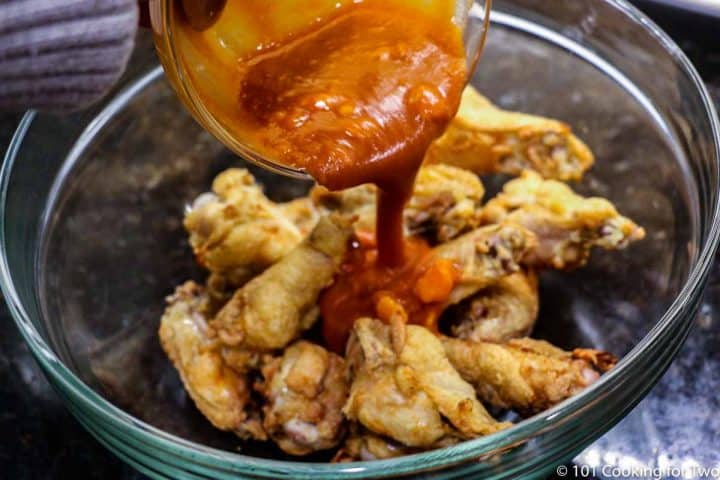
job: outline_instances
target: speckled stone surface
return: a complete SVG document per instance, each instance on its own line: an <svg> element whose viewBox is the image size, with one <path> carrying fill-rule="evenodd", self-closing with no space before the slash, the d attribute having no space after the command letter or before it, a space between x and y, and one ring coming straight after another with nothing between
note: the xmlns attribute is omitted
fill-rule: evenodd
<svg viewBox="0 0 720 480"><path fill-rule="evenodd" d="M569 465L563 478L584 478L580 466L622 465L665 466L720 465L720 400L716 392L720 386L720 264L714 273L695 329L678 358L661 381L627 418L580 456L575 466ZM0 478L23 479L97 478L109 480L143 478L99 445L72 417L40 372L3 305L0 309L0 325L4 331L0 338ZM637 2L674 37L695 63L716 99L720 99L720 48L717 41L720 23ZM15 115L0 115L0 153L4 149L19 117ZM601 468L594 470L602 478Z"/></svg>

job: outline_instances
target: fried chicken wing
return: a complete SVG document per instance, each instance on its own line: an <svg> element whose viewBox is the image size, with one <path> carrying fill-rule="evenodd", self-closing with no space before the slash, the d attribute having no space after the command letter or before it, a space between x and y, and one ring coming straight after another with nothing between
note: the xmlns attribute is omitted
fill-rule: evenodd
<svg viewBox="0 0 720 480"><path fill-rule="evenodd" d="M427 235L435 242L440 243L448 241L480 225L478 213L485 191L482 183L477 175L465 170L447 165L438 164L425 166L418 173L413 194L406 207L404 214L409 233Z"/></svg>
<svg viewBox="0 0 720 480"><path fill-rule="evenodd" d="M536 321L539 309L538 279L535 273L522 271L507 276L463 302L448 312L448 316L453 317L451 328L454 337L477 342L483 341L501 343L511 339L525 337L530 334Z"/></svg>
<svg viewBox="0 0 720 480"><path fill-rule="evenodd" d="M525 171L520 178L509 181L498 195L487 203L482 212L483 223L492 224L507 221L515 222L534 232L538 239L538 246L526 260L527 265L568 270L582 266L587 262L591 249L596 246L608 250L621 249L645 236L644 230L629 219L621 215L609 201L601 198L587 198L577 195L564 183L544 179L535 172Z"/></svg>
<svg viewBox="0 0 720 480"><path fill-rule="evenodd" d="M229 169L217 176L213 183L213 193L206 193L197 198L185 216L184 225L190 236L190 242L198 263L214 273L221 275L236 287L240 286L252 277L290 252L303 238L301 230L287 218L279 207L265 196L251 174L246 169Z"/></svg>
<svg viewBox="0 0 720 480"><path fill-rule="evenodd" d="M266 365L262 370L265 381L261 390L268 402L263 408L264 414L263 426L268 434L285 452L295 455L303 455L337 446L341 440L344 432L344 418L341 411L347 399L349 388L344 359L320 346L306 341L299 341L286 349L281 357Z"/></svg>
<svg viewBox="0 0 720 480"><path fill-rule="evenodd" d="M193 282L187 282L177 288L174 294L168 298L168 306L161 320L159 335L163 348L179 373L185 388L199 410L217 428L235 433L242 438L251 437L264 440L265 435L256 412L251 412L250 385L247 376L239 374L225 364L216 342L209 339L207 318L200 312L206 299L206 295L202 288Z"/></svg>
<svg viewBox="0 0 720 480"><path fill-rule="evenodd" d="M355 373L350 395L344 411L348 418L358 422L371 432L395 440L408 447L431 448L447 436L469 438L492 433L508 425L494 420L478 401L471 385L464 381L449 362L437 337L422 326L409 325L396 330L377 320L362 318L356 321L352 338L348 347L348 355L355 358L350 362ZM449 421L449 425L444 423L443 418Z"/></svg>
<svg viewBox="0 0 720 480"><path fill-rule="evenodd" d="M212 321L221 341L226 345L243 347L258 350L272 350L284 347L315 322L319 311L317 304L319 293L332 283L333 278L343 258L352 229L349 223L337 216L327 216L322 218L311 234L291 252L238 290Z"/></svg>
<svg viewBox="0 0 720 480"><path fill-rule="evenodd" d="M408 324L405 344L399 356L400 364L411 368L419 387L428 394L439 410L465 438L472 438L477 436L490 434L509 426L510 424L498 422L491 416L477 399L473 387L461 377L446 356L442 343L437 336L424 327Z"/></svg>
<svg viewBox="0 0 720 480"><path fill-rule="evenodd" d="M421 234L436 243L447 241L480 225L478 211L484 195L484 188L479 178L471 172L447 165L440 164L421 167L417 177L413 194L404 211L405 224L408 231L413 234ZM356 229L370 231L375 230L376 188L371 185L364 185L333 193L322 187L315 187L310 195L319 208L344 214L357 216Z"/></svg>
<svg viewBox="0 0 720 480"><path fill-rule="evenodd" d="M443 163L463 168L480 174L497 173L517 175L527 168L533 170L546 178L562 180L579 180L594 162L594 156L588 147L573 134L569 126L559 121L532 115L501 110L470 86L464 90L458 113L444 134L431 145L426 155L426 164Z"/></svg>
<svg viewBox="0 0 720 480"><path fill-rule="evenodd" d="M390 328L379 321L362 317L355 322L354 335L349 342L347 358L353 373L353 382L351 386L350 395L343 411L348 419L358 422L372 432L395 440L406 446L414 447L429 448L449 432L438 410L428 394L419 388L410 368L400 365L397 354L393 349Z"/></svg>
<svg viewBox="0 0 720 480"><path fill-rule="evenodd" d="M600 375L616 364L616 359L609 353L583 349L567 352L551 345L547 342L528 338L515 339L502 344L469 341L444 337L442 342L450 361L464 379L474 386L480 399L493 406L513 409L527 415L544 410L574 395L598 379Z"/></svg>
<svg viewBox="0 0 720 480"><path fill-rule="evenodd" d="M537 243L534 234L526 229L513 223L504 223L479 228L456 239L440 245L434 249L434 253L437 258L450 260L457 270L459 279L449 297L448 304L455 304L489 286L506 276L519 271L521 261L536 248Z"/></svg>
<svg viewBox="0 0 720 480"><path fill-rule="evenodd" d="M296 226L303 238L309 234L314 228L321 217L322 213L311 197L301 197L291 201L277 204L278 207L285 217L289 220Z"/></svg>

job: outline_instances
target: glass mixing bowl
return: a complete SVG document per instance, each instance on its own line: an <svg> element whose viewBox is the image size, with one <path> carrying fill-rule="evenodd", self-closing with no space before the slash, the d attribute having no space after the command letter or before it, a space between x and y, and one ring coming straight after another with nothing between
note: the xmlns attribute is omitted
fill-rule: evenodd
<svg viewBox="0 0 720 480"><path fill-rule="evenodd" d="M497 0L485 53L473 84L504 107L549 115L568 121L597 153L597 165L576 189L608 197L648 230L647 238L623 252L595 252L589 266L572 274L544 274L537 335L567 348L583 346L610 350L623 357L619 365L584 392L507 430L452 447L386 461L328 465L322 456L293 461L267 445L247 444L216 430L196 411L159 346L156 333L165 297L181 280L203 277L194 264L181 223L184 205L208 187L216 172L241 162L193 122L170 89L156 63L149 38L143 38L121 87L103 104L65 119L28 112L16 133L0 173L0 271L5 298L24 337L48 377L75 416L111 451L153 478L363 478L395 476L513 478L539 476L572 457L622 418L660 377L687 337L718 242L719 133L717 116L697 74L677 46L649 20L625 2L613 0ZM304 182L254 170L272 198L282 200L301 194L309 186Z"/></svg>

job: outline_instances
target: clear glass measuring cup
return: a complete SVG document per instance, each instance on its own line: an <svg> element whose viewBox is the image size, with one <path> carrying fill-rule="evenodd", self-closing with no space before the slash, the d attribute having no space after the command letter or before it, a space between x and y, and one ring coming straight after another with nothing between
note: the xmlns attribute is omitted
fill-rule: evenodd
<svg viewBox="0 0 720 480"><path fill-rule="evenodd" d="M306 172L283 164L252 146L250 141L228 127L231 122L223 110L237 102L237 90L225 88L216 79L227 73L219 70L214 60L220 59L227 65L232 65L239 57L248 55L331 14L333 10L357 0L275 0L271 3L264 0L149 0L150 16L157 49L167 77L181 100L201 125L234 152L251 162L277 173L299 178L309 178ZM491 0L391 0L396 4L442 16L446 15L462 32L469 77L475 69L483 47L489 23ZM179 28L177 20L181 15L193 28Z"/></svg>

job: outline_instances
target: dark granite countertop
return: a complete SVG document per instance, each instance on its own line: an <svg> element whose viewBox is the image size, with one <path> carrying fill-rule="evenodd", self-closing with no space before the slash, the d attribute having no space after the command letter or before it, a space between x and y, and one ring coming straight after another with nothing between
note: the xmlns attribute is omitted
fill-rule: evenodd
<svg viewBox="0 0 720 480"><path fill-rule="evenodd" d="M656 466L664 462L720 466L720 400L716 392L720 386L720 268L716 268L706 295L706 302L697 320L697 326L677 359L661 381L627 418L578 458L578 465L609 464L638 464ZM0 340L0 477L17 480L67 478L138 479L144 478L107 451L88 434L73 418L44 378L10 318L3 304L0 308L0 324L3 330ZM638 1L638 5L648 13L675 39L696 65L717 101L720 96L720 20L700 17ZM4 149L20 116L0 114L0 154ZM572 478L573 467L569 466L566 478Z"/></svg>

